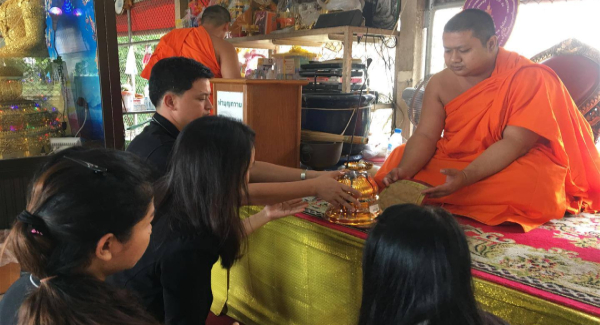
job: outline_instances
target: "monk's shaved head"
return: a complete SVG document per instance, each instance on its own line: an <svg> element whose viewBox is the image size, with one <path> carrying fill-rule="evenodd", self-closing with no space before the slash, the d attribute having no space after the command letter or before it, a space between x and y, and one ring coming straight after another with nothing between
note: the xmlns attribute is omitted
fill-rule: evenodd
<svg viewBox="0 0 600 325"><path fill-rule="evenodd" d="M481 10L475 9L466 9L456 15L448 21L444 28L444 33L472 31L472 35L480 40L483 45L493 36L495 35L495 26L493 20L489 14Z"/></svg>
<svg viewBox="0 0 600 325"><path fill-rule="evenodd" d="M201 19L201 25L211 25L217 27L231 22L231 17L229 11L225 8L219 5L214 5L206 8L203 13Z"/></svg>

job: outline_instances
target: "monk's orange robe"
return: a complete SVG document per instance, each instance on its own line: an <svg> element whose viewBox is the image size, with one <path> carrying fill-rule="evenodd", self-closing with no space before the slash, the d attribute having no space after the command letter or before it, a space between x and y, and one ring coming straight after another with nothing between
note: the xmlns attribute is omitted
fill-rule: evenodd
<svg viewBox="0 0 600 325"><path fill-rule="evenodd" d="M561 81L550 68L533 62L515 53L500 49L492 75L445 105L446 116L443 137L438 141L433 159L413 178L436 186L445 183L446 176L440 173L440 169L449 168L464 169L492 144L502 139L502 133L506 126L519 126L534 132L547 141L539 141L527 154L516 160L500 172L445 197L434 199L427 199L426 203L442 205L453 214L469 217L489 225L496 225L506 222L519 223L527 232L552 219L561 219L565 213L591 212L600 210L600 156L594 144L591 128L577 108ZM404 151L404 145L393 151L375 177L379 185L390 170L398 166Z"/></svg>
<svg viewBox="0 0 600 325"><path fill-rule="evenodd" d="M185 28L172 30L161 38L157 46L148 63L140 75L147 80L150 78L152 67L161 59L180 56L196 60L209 68L216 78L222 78L220 65L216 57L211 37L203 27L199 26L194 28Z"/></svg>

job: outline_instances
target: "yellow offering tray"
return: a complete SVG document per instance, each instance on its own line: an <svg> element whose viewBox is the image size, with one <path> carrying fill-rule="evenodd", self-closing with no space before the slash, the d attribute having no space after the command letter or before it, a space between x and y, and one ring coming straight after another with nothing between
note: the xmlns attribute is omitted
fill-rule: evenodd
<svg viewBox="0 0 600 325"><path fill-rule="evenodd" d="M383 210L393 205L410 203L411 204L422 205L426 195L422 194L422 191L432 186L413 180L401 180L392 184L382 191L379 200L379 207Z"/></svg>

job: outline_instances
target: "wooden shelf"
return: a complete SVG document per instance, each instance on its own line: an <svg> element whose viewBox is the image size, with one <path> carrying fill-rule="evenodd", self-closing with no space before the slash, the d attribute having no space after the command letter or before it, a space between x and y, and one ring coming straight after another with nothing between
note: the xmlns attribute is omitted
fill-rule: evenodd
<svg viewBox="0 0 600 325"><path fill-rule="evenodd" d="M345 26L338 27L296 31L290 32L273 32L267 35L260 35L227 39L233 46L243 48L252 48L275 49L279 45L289 45L312 46L321 47L324 43L334 41L343 42L342 92L351 93L352 43L365 36L384 37L393 37L398 38L399 32L388 30L374 28ZM366 42L373 42L373 38L368 37L363 40ZM381 41L376 39L377 42Z"/></svg>
<svg viewBox="0 0 600 325"><path fill-rule="evenodd" d="M274 49L279 45L291 45L312 46L321 47L325 42L337 41L341 42L345 40L346 35L350 36L354 42L359 36L367 35L372 36L397 37L399 33L392 30L387 30L374 28L345 26L337 27L306 30L301 30L290 32L280 32L276 31L266 35L258 35L245 37L229 38L226 40L236 47L245 48L253 48Z"/></svg>

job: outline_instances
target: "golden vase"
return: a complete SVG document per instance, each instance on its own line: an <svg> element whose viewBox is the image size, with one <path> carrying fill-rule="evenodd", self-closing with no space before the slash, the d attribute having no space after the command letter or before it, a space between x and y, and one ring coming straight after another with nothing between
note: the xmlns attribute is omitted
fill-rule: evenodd
<svg viewBox="0 0 600 325"><path fill-rule="evenodd" d="M372 164L363 161L348 163L348 170L338 181L359 191L362 195L357 199L360 203L358 207L352 204L356 211L352 212L342 206L338 207L332 207L326 212L326 216L329 221L339 224L363 227L369 226L375 222L381 211L378 205L378 187L374 179L367 172L372 168Z"/></svg>

